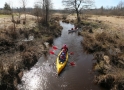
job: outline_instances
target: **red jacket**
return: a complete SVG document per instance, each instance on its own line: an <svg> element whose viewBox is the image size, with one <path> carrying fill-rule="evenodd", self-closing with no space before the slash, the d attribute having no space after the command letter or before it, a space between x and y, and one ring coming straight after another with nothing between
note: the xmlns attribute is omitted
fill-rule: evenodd
<svg viewBox="0 0 124 90"><path fill-rule="evenodd" d="M68 51L68 47L66 46L67 47L63 47L60 49L64 49L65 53L66 52Z"/></svg>

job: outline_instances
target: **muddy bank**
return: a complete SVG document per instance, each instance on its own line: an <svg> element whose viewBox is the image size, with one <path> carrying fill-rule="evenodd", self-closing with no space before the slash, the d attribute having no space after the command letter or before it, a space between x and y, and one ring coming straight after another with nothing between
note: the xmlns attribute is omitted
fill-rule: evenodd
<svg viewBox="0 0 124 90"><path fill-rule="evenodd" d="M78 34L80 35L84 36L83 37L82 45L84 50L86 53L90 53L94 55L94 59L93 60L94 64L93 68L96 73L96 75L94 79L94 82L100 85L106 89L119 90L120 90L124 89L123 85L124 81L123 82L124 76L123 77L124 71L124 42L123 42L124 40L123 35L124 37L123 29L118 28L118 29L114 30L112 26L104 21L105 22L98 20L94 20L88 19L90 20L84 20L80 23L82 26L82 31ZM111 23L113 26L115 25Z"/></svg>
<svg viewBox="0 0 124 90"><path fill-rule="evenodd" d="M13 24L11 27L7 26L7 28L5 30L2 26L0 27L4 29L1 29L0 38L0 90L17 90L16 86L17 86L18 83L21 83L21 78L23 74L23 70L27 69L29 70L38 60L42 55L46 55L47 51L49 48L48 46L50 44L52 44L53 40L53 38L58 37L60 34L61 36L61 31L62 27L60 26L58 21L53 20L49 22L49 26L47 27L44 26L40 23L35 22L35 21L35 19L30 19L29 25L31 24L35 25L33 27L22 24L21 23L16 26L16 28L13 27ZM49 44L47 45L47 42ZM7 24L9 25L11 24ZM27 19L28 21L28 18Z"/></svg>

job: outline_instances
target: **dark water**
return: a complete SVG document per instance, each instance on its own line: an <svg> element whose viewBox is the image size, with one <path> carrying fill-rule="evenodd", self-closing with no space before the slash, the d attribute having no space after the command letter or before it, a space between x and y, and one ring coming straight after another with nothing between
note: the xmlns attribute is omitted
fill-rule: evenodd
<svg viewBox="0 0 124 90"><path fill-rule="evenodd" d="M56 69L55 64L54 64L56 60L56 56L54 55L48 55L48 57L47 58L41 57L37 64L33 67L32 67L30 71L25 71L22 79L22 83L23 84L19 85L18 84L19 90L103 90L98 86L94 84L93 80L94 74L92 71L92 60L93 56L92 55L88 55L84 53L83 54L83 49L80 43L83 39L82 37L77 35L77 33L68 34L68 30L74 26L70 24L67 24L60 22L61 26L63 26L62 35L54 40L54 45L58 46L58 48L61 48L63 44L67 44L69 49L69 52L74 52L74 55L69 58L70 63L72 61L74 61L76 65L77 66L70 66L68 63L67 65L62 73L61 73L59 77L56 73ZM56 50L55 53L58 54L60 50Z"/></svg>

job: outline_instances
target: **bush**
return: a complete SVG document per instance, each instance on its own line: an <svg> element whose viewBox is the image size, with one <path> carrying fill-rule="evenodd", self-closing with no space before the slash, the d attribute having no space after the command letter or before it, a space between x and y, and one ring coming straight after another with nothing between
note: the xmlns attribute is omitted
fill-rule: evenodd
<svg viewBox="0 0 124 90"><path fill-rule="evenodd" d="M29 69L38 61L35 51L36 50L32 47L31 47L25 51L22 55L23 65L24 63L25 67L27 67Z"/></svg>

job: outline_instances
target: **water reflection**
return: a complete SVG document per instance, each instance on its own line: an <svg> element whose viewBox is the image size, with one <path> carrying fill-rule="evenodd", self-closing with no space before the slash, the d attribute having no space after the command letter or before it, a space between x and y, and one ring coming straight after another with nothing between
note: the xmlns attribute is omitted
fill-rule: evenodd
<svg viewBox="0 0 124 90"><path fill-rule="evenodd" d="M22 83L24 84L19 86L20 90L44 90L44 88L47 88L48 79L47 78L47 73L50 73L51 71L52 70L48 67L49 65L49 63L43 63L42 67L37 67L37 66L32 68L30 71L26 71L23 73L25 73L22 79Z"/></svg>

